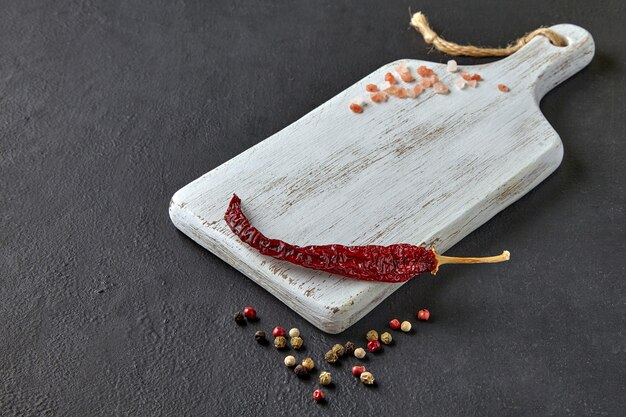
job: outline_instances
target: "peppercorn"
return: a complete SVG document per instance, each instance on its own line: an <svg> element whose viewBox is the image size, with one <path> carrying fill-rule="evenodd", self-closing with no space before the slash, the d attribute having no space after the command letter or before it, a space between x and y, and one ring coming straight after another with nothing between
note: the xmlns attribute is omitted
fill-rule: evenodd
<svg viewBox="0 0 626 417"><path fill-rule="evenodd" d="M312 371L315 366L315 364L312 358L308 357L304 359L303 358L302 364L308 371Z"/></svg>
<svg viewBox="0 0 626 417"><path fill-rule="evenodd" d="M363 348L359 347L360 348L356 348L354 352L354 356L359 359L362 359L366 356L366 352Z"/></svg>
<svg viewBox="0 0 626 417"><path fill-rule="evenodd" d="M284 363L287 367L291 367L295 365L296 363L296 359L294 356L290 355L289 355L284 358Z"/></svg>
<svg viewBox="0 0 626 417"><path fill-rule="evenodd" d="M300 336L300 332L299 329L295 328L291 328L293 329L290 329L288 334L289 334L290 337L298 337Z"/></svg>
<svg viewBox="0 0 626 417"><path fill-rule="evenodd" d="M285 337L281 336L279 336L274 339L274 344L277 349L283 349L287 346L287 342Z"/></svg>
<svg viewBox="0 0 626 417"><path fill-rule="evenodd" d="M330 349L339 357L343 356L345 353L345 349L343 345L339 344L336 344Z"/></svg>
<svg viewBox="0 0 626 417"><path fill-rule="evenodd" d="M331 364L332 364L336 363L338 359L338 355L334 352L331 349L330 351L326 352L324 357L327 362Z"/></svg>
<svg viewBox="0 0 626 417"><path fill-rule="evenodd" d="M380 339L384 344L389 345L392 341L393 339L391 334L387 332L385 332L381 334Z"/></svg>
<svg viewBox="0 0 626 417"><path fill-rule="evenodd" d="M400 329L401 325L400 321L397 319L393 319L389 322L389 326L390 328L395 330Z"/></svg>
<svg viewBox="0 0 626 417"><path fill-rule="evenodd" d="M364 372L366 372L366 370L365 366L353 366L352 369L352 374L357 377L358 377Z"/></svg>
<svg viewBox="0 0 626 417"><path fill-rule="evenodd" d="M377 331L373 330L371 330L367 332L366 337L367 341L378 340L379 336Z"/></svg>
<svg viewBox="0 0 626 417"><path fill-rule="evenodd" d="M279 326L278 326L274 328L272 333L273 335L273 337L277 337L281 336L284 337L286 336L286 332L285 329Z"/></svg>
<svg viewBox="0 0 626 417"><path fill-rule="evenodd" d="M430 314L429 310L425 309L422 309L418 311L417 316L419 320L427 321L430 317Z"/></svg>
<svg viewBox="0 0 626 417"><path fill-rule="evenodd" d="M376 352L382 349L382 346L379 340L373 340L369 342L367 346L369 351L372 352Z"/></svg>
<svg viewBox="0 0 626 417"><path fill-rule="evenodd" d="M246 324L244 315L240 312L239 311L235 313L234 318L235 322L239 325L244 325Z"/></svg>
<svg viewBox="0 0 626 417"><path fill-rule="evenodd" d="M327 386L327 385L331 384L332 380L332 376L330 372L329 372L323 371L325 372L321 372L319 376L319 381L321 385Z"/></svg>
<svg viewBox="0 0 626 417"><path fill-rule="evenodd" d="M243 315L250 320L254 320L257 318L257 314L254 308L250 307L245 307L243 311Z"/></svg>
<svg viewBox="0 0 626 417"><path fill-rule="evenodd" d="M254 337L257 343L262 344L266 344L267 342L266 335L264 331L263 331L260 330L255 333Z"/></svg>
<svg viewBox="0 0 626 417"><path fill-rule="evenodd" d="M295 337L291 337L290 342L291 345L293 349L299 350L303 345L303 339L297 336Z"/></svg>
<svg viewBox="0 0 626 417"><path fill-rule="evenodd" d="M294 373L300 378L302 378L306 377L309 373L308 369L302 365L297 365L294 369Z"/></svg>
<svg viewBox="0 0 626 417"><path fill-rule="evenodd" d="M408 321L403 321L401 325L401 330L404 332L408 332L410 331L412 326L410 322Z"/></svg>
<svg viewBox="0 0 626 417"><path fill-rule="evenodd" d="M325 396L322 390L320 389L316 389L313 394L314 401L319 402L324 401L325 397Z"/></svg>
<svg viewBox="0 0 626 417"><path fill-rule="evenodd" d="M352 355L353 354L355 350L355 346L353 342L349 341L344 345L345 353L345 354L350 355Z"/></svg>
<svg viewBox="0 0 626 417"><path fill-rule="evenodd" d="M360 378L361 382L367 385L371 385L374 383L375 379L373 375L369 372L365 371L366 372L361 373Z"/></svg>

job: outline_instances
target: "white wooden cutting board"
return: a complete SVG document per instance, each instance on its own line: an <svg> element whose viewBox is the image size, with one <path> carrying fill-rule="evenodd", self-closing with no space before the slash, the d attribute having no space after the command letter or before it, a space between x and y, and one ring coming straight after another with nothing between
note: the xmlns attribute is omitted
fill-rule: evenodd
<svg viewBox="0 0 626 417"><path fill-rule="evenodd" d="M562 141L539 110L538 103L548 91L587 65L595 54L591 35L578 26L563 24L551 28L569 40L567 47L555 47L539 36L512 56L497 62L459 69L484 77L477 88L455 89L452 80L459 75L446 72L445 65L415 60L404 60L413 71L422 64L432 68L450 88L449 95L436 95L431 88L416 99L391 98L386 104L369 104L361 115L347 110L352 99L364 95L365 84L380 84L386 72L393 71L396 61L377 70L289 126L182 188L173 196L169 208L172 221L181 231L245 274L320 329L330 333L339 333L357 321L403 284L362 282L307 269L260 255L234 237L222 218L233 193L237 193L251 222L266 235L300 245L337 243L351 245L407 243L432 244L442 253L537 185L558 167L563 155ZM499 82L507 85L511 92L503 93L497 89ZM507 268L506 264L495 266L470 266L476 268ZM497 242L505 246L506 235ZM219 297L221 289L217 287L214 294Z"/></svg>

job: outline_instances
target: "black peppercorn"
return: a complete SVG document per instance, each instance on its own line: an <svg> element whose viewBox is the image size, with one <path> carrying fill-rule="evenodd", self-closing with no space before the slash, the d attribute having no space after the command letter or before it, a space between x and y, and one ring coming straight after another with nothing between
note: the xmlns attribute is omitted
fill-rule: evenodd
<svg viewBox="0 0 626 417"><path fill-rule="evenodd" d="M356 347L355 346L353 342L349 341L344 345L345 352L347 355L351 355L353 354Z"/></svg>
<svg viewBox="0 0 626 417"><path fill-rule="evenodd" d="M301 365L297 365L294 369L294 373L300 378L304 378L304 377L308 376L309 372L305 366Z"/></svg>
<svg viewBox="0 0 626 417"><path fill-rule="evenodd" d="M234 318L235 322L239 325L245 325L246 323L244 315L239 311L235 313Z"/></svg>
<svg viewBox="0 0 626 417"><path fill-rule="evenodd" d="M266 344L267 342L266 335L264 331L263 331L260 330L255 333L254 337L257 343L262 344Z"/></svg>

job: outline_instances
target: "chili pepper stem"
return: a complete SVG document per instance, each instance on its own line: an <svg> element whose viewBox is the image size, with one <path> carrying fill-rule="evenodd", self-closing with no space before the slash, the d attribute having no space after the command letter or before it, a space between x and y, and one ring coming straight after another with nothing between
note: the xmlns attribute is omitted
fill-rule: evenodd
<svg viewBox="0 0 626 417"><path fill-rule="evenodd" d="M505 250L502 254L496 256L484 257L453 257L440 255L435 252L435 254L437 261L437 265L436 269L432 273L433 275L437 273L439 266L447 264L468 264L491 263L495 263L507 261L510 259L510 252Z"/></svg>

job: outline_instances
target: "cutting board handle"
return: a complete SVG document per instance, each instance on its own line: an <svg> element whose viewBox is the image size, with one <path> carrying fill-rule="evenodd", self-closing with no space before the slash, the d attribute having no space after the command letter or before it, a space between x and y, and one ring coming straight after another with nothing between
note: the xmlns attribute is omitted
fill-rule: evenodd
<svg viewBox="0 0 626 417"><path fill-rule="evenodd" d="M581 27L570 24L560 24L549 28L567 39L567 45L562 47L554 46L546 37L537 36L517 52L496 64L506 66L506 71L514 72L520 82L520 86L530 89L537 102L550 90L586 66L592 60L595 49L594 42L591 34Z"/></svg>

